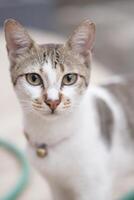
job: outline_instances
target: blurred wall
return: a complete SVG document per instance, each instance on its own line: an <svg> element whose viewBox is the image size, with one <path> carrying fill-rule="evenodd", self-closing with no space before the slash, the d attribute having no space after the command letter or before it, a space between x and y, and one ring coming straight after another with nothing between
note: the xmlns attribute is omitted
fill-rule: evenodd
<svg viewBox="0 0 134 200"><path fill-rule="evenodd" d="M23 23L26 26L42 30L47 30L56 33L60 36L67 37L76 25L81 21L86 18L90 18L95 22L97 27L97 31L95 47L95 58L103 67L108 69L114 74L125 74L134 73L133 58L134 46L134 1L132 0L72 0L8 0L0 0L0 26L2 26L5 19L11 17L16 19Z"/></svg>

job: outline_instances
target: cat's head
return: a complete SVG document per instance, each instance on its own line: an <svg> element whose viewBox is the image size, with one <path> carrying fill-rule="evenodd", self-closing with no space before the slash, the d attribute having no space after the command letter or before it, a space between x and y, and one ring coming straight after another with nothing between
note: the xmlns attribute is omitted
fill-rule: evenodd
<svg viewBox="0 0 134 200"><path fill-rule="evenodd" d="M13 19L10 19L5 21L5 35L7 47L8 54L10 62L10 66L12 81L16 92L20 102L25 112L30 112L44 116L49 117L64 115L74 111L79 105L84 94L87 89L89 83L90 75L91 52L92 50L95 37L95 25L90 20L86 20L81 23L74 31L69 38L65 44L46 44L40 45L33 41L27 32L21 24Z"/></svg>

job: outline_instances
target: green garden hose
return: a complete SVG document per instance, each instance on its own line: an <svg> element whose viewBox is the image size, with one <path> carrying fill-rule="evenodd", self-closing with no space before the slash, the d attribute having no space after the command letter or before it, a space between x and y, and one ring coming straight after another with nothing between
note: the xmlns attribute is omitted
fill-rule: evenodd
<svg viewBox="0 0 134 200"><path fill-rule="evenodd" d="M29 166L28 162L22 152L20 151L13 145L5 141L0 139L0 147L4 148L6 150L15 156L19 163L20 163L22 171L20 176L19 179L16 184L11 190L10 192L9 190L9 193L2 197L0 195L0 200L17 200L17 199L23 191L27 185L29 180L30 170L29 171Z"/></svg>
<svg viewBox="0 0 134 200"><path fill-rule="evenodd" d="M124 196L121 200L134 200L134 192L130 192Z"/></svg>

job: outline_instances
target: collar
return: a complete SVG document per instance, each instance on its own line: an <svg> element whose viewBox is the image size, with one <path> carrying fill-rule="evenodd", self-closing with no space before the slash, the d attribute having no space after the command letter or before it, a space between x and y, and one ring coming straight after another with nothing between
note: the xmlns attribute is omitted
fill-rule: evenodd
<svg viewBox="0 0 134 200"><path fill-rule="evenodd" d="M35 149L36 153L37 156L41 158L43 158L47 156L49 152L50 149L53 149L57 147L64 142L65 142L69 139L70 139L69 135L68 137L65 137L58 141L52 144L42 143L39 144L35 143L34 143L31 141L28 133L24 131L24 133L26 137L26 138L31 146Z"/></svg>

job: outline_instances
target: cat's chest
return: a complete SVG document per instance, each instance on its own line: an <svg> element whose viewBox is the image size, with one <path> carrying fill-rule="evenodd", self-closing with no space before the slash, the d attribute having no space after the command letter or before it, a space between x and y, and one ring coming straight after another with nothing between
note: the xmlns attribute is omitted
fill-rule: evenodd
<svg viewBox="0 0 134 200"><path fill-rule="evenodd" d="M65 141L60 145L54 148L48 148L48 153L45 158L38 157L36 151L37 150L32 147L28 146L28 150L30 157L31 160L38 170L40 170L41 174L47 178L55 194L56 195L57 195L58 189L65 191L72 191L72 188L76 189L76 192L81 189L81 187L79 183L83 182L84 186L90 185L90 181L92 180L92 184L95 185L94 180L99 179L101 179L100 174L103 174L104 162L103 157L104 159L103 153L105 152L101 152L101 148L99 147L98 143L93 142L93 140L91 144L91 138L87 137L84 133L80 136L77 131L76 135ZM59 197L55 199L60 199ZM72 199L68 197L67 199ZM90 173L90 172L94 172L95 173ZM68 195L68 192L65 194ZM61 198L62 200L65 197ZM60 196L61 197L61 193Z"/></svg>
<svg viewBox="0 0 134 200"><path fill-rule="evenodd" d="M80 116L79 112L75 117L69 118L48 124L46 122L36 119L36 121L32 121L31 119L28 119L25 124L25 129L29 135L30 142L40 145L44 142L47 146L47 153L46 157L39 157L36 152L36 148L28 144L28 149L30 157L39 170L45 175L49 177L59 181L59 177L62 177L62 180L72 180L72 176L79 177L80 174L86 172L84 171L89 171L89 167L97 166L100 159L98 159L98 152L101 145L96 139L97 130L96 127L98 126L94 126L95 120L94 122L93 112L90 112L91 116L90 117L88 112L83 112L83 108ZM56 141L56 145L52 146L49 144L55 144Z"/></svg>
<svg viewBox="0 0 134 200"><path fill-rule="evenodd" d="M75 131L69 136L62 141L58 143L54 146L50 146L48 145L46 149L47 153L44 157L40 157L37 153L37 148L30 145L28 145L28 150L30 157L34 163L35 166L45 175L49 176L50 178L52 177L58 180L58 177L63 177L66 179L71 180L72 174L74 177L75 173L77 177L80 174L93 165L97 162L98 162L98 153L99 145L94 139L88 130L83 128L83 133L81 128L78 129L80 130ZM40 141L40 145L42 142L44 141Z"/></svg>
<svg viewBox="0 0 134 200"><path fill-rule="evenodd" d="M30 158L36 167L40 170L43 175L47 176L50 180L53 179L59 182L61 182L65 179L67 181L71 180L72 175L78 174L83 171L83 163L87 164L86 163L88 155L86 154L88 154L85 148L85 144L83 143L81 144L82 141L78 140L78 138L70 138L66 140L68 141L63 141L63 143L58 146L52 147L47 146L47 154L44 156L43 157L38 155L37 153L37 149L28 145L28 150L30 157ZM60 177L62 177L63 178L59 180Z"/></svg>

